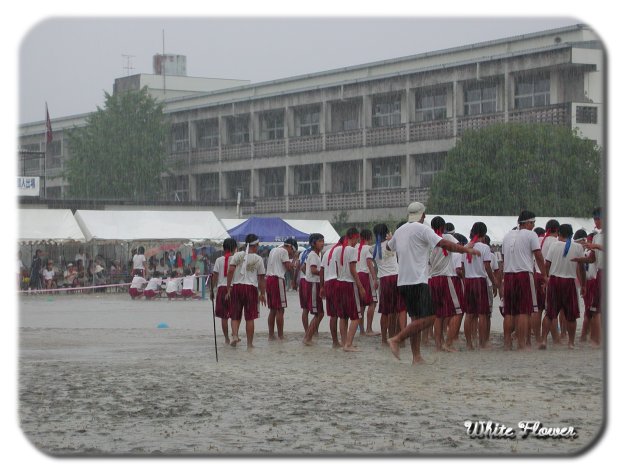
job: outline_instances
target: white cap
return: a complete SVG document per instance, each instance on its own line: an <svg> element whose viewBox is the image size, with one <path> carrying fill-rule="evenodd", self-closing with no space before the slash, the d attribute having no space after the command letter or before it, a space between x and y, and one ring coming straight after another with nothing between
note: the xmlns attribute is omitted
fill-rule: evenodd
<svg viewBox="0 0 620 470"><path fill-rule="evenodd" d="M409 218L408 219L409 222L419 222L425 212L425 207L422 203L418 202L412 202L408 207Z"/></svg>

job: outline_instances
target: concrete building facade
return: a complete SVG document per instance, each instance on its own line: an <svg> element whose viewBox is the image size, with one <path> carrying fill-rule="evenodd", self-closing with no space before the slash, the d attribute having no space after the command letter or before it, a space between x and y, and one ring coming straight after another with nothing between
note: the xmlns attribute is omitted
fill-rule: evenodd
<svg viewBox="0 0 620 470"><path fill-rule="evenodd" d="M479 129L498 122L523 122L546 123L575 129L579 135L603 145L605 51L595 33L585 25L575 26L318 73L255 84L231 83L231 87L164 98L165 110L172 123L168 160L170 171L161 178L166 200L199 204L215 209L235 206L240 196L243 215L284 215L290 218L333 218L335 213L346 212L350 220L363 221L403 217L402 210L412 200L427 201L432 178L444 168L446 155L466 129ZM47 198L63 198L67 182L57 177L69 156L61 132L84 121L85 115L52 120L55 139L46 153ZM20 126L20 150L45 151L45 122ZM19 163L24 175L41 174L41 165Z"/></svg>

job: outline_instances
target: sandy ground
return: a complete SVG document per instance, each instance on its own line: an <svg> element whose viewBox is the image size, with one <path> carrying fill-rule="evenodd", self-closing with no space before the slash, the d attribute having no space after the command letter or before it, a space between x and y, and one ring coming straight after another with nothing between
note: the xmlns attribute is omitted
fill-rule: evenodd
<svg viewBox="0 0 620 470"><path fill-rule="evenodd" d="M291 306L286 313L284 341L267 342L267 309L261 306L261 317L256 323L255 349L247 352L244 340L236 349L224 344L218 324L219 363L215 361L212 310L210 301L133 301L125 294L59 295L22 296L19 300L19 415L21 428L33 445L44 453L59 455L363 455L566 455L582 451L595 441L604 421L603 352L582 344L573 352L562 346L542 351L506 352L501 349L501 315L494 311L492 326L493 350L436 354L431 346L422 349L428 364L412 366L409 347L402 349L399 363L375 336L357 338L361 353L347 353L332 349L327 321L323 321L316 346L303 346L300 308L288 293ZM578 437L569 439L516 438L510 439L469 438L463 422L482 419L517 429L519 421L532 420L549 427L575 427ZM164 321L170 328L156 328Z"/></svg>

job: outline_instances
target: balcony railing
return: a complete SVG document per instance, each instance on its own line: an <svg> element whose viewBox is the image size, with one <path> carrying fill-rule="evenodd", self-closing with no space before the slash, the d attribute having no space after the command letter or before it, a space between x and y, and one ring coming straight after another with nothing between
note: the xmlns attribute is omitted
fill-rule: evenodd
<svg viewBox="0 0 620 470"><path fill-rule="evenodd" d="M293 212L298 211L303 212L301 211L323 210L323 194L314 194L316 195L289 196L289 211Z"/></svg>
<svg viewBox="0 0 620 470"><path fill-rule="evenodd" d="M444 120L419 122L414 122L410 123L409 140L412 141L418 141L431 140L444 139L453 137L453 123L452 119L448 119Z"/></svg>
<svg viewBox="0 0 620 470"><path fill-rule="evenodd" d="M571 120L570 103L562 103L559 104L536 108L531 108L520 110L514 110L509 113L509 121L512 122L535 123L542 123L563 126L571 126Z"/></svg>
<svg viewBox="0 0 620 470"><path fill-rule="evenodd" d="M252 151L252 147L250 143L240 144L228 145L222 146L222 161L227 160L238 160L247 159L251 158Z"/></svg>
<svg viewBox="0 0 620 470"><path fill-rule="evenodd" d="M371 190L367 191L367 208L395 207L406 206L411 201L408 201L408 190L405 188L399 188L389 189L383 189Z"/></svg>
<svg viewBox="0 0 620 470"><path fill-rule="evenodd" d="M219 161L219 147L214 147L210 148L192 148L192 162L198 163L211 162L215 162Z"/></svg>
<svg viewBox="0 0 620 470"><path fill-rule="evenodd" d="M430 195L430 188L409 188L410 195L409 196L410 201L416 201L421 202L425 205L427 203Z"/></svg>
<svg viewBox="0 0 620 470"><path fill-rule="evenodd" d="M384 127L376 128L370 128L366 130L366 145L369 146L390 144L407 142L407 136L406 125L403 124L399 126Z"/></svg>
<svg viewBox="0 0 620 470"><path fill-rule="evenodd" d="M293 137L289 138L289 154L311 153L323 151L323 135L312 135L314 136Z"/></svg>
<svg viewBox="0 0 620 470"><path fill-rule="evenodd" d="M351 193L331 193L327 194L326 201L327 210L356 209L360 209L364 207L364 192L353 192Z"/></svg>
<svg viewBox="0 0 620 470"><path fill-rule="evenodd" d="M286 197L279 197L277 198L260 198L255 200L255 205L253 208L253 213L259 214L270 213L277 213L286 212Z"/></svg>
<svg viewBox="0 0 620 470"><path fill-rule="evenodd" d="M484 114L472 116L460 117L457 120L457 135L461 135L468 130L478 130L494 124L504 122L504 113L496 113L492 114Z"/></svg>
<svg viewBox="0 0 620 470"><path fill-rule="evenodd" d="M259 141L254 143L254 158L260 158L269 157L282 156L286 154L286 141L282 139L278 140Z"/></svg>
<svg viewBox="0 0 620 470"><path fill-rule="evenodd" d="M352 130L326 134L326 150L336 150L348 148L359 147L363 145L363 129L356 129Z"/></svg>
<svg viewBox="0 0 620 470"><path fill-rule="evenodd" d="M173 168L181 168L187 165L189 160L189 152L187 151L181 152L173 153L168 156L166 160L167 165Z"/></svg>

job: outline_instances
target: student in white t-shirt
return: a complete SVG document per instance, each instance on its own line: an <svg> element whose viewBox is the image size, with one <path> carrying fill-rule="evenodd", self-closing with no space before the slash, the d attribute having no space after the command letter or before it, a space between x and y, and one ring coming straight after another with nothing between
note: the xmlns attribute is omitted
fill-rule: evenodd
<svg viewBox="0 0 620 470"><path fill-rule="evenodd" d="M161 292L160 290L163 282L162 277L154 276L149 279L145 289L144 290L144 295L146 299L152 300L155 296L160 296Z"/></svg>
<svg viewBox="0 0 620 470"><path fill-rule="evenodd" d="M400 291L404 298L408 313L413 320L404 330L388 340L390 348L395 357L400 358L400 341L411 336L411 346L414 363L424 363L420 351L420 337L419 332L432 326L435 319L426 270L428 265L429 255L432 249L438 246L452 252L467 253L479 256L479 252L473 248L459 245L444 239L436 234L430 226L423 224L425 216L425 206L419 202L413 202L408 206L409 222L397 229L391 239L387 244L387 249L395 252L398 257L399 271L397 283Z"/></svg>
<svg viewBox="0 0 620 470"><path fill-rule="evenodd" d="M180 294L181 284L182 279L176 278L177 274L175 270L172 270L169 275L166 281L166 294L169 300L176 299L179 294Z"/></svg>
<svg viewBox="0 0 620 470"><path fill-rule="evenodd" d="M182 285L181 294L185 301L186 299L196 298L195 284L196 280L196 273L192 272L191 268L187 267L184 270L184 276L181 281Z"/></svg>
<svg viewBox="0 0 620 470"><path fill-rule="evenodd" d="M367 229L360 230L360 241L356 247L358 255L358 259L356 268L362 284L366 293L365 297L361 299L362 311L360 321L360 335L374 336L378 336L381 332L375 332L372 327L375 311L378 300L378 291L379 283L376 268L373 257L373 251L370 244L373 238L373 233ZM364 328L364 317L366 313L366 328Z"/></svg>
<svg viewBox="0 0 620 470"><path fill-rule="evenodd" d="M306 310L313 315L313 319L309 324L305 335L302 342L306 345L312 345L312 337L318 330L321 321L324 315L323 304L321 294L322 285L321 280L321 253L324 246L324 236L319 233L314 233L309 235L309 242L311 250L305 259L306 270L305 274L306 284Z"/></svg>
<svg viewBox="0 0 620 470"><path fill-rule="evenodd" d="M546 290L543 281L542 275L539 267L535 265L534 280L535 278L537 300L538 310L533 312L530 319L531 333L534 337L538 345L540 343L542 314L545 309L546 299ZM556 242L558 237L558 233L560 225L558 221L554 219L549 219L546 224L544 233L539 238L542 257L545 258L552 244ZM558 320L557 317L554 321L556 328L552 329L552 335L555 343L558 344L560 340L557 331L557 324ZM565 322L562 317L561 320L564 336L566 333L566 327Z"/></svg>
<svg viewBox="0 0 620 470"><path fill-rule="evenodd" d="M229 267L230 257L236 253L237 249L237 243L235 239L231 238L226 238L223 243L224 255L219 257L214 264L211 279L211 301L215 303L215 316L221 319L221 325L226 344L230 344L228 323L231 317L232 302L226 299L227 289L227 276ZM217 292L214 294L214 287Z"/></svg>
<svg viewBox="0 0 620 470"><path fill-rule="evenodd" d="M283 340L284 310L287 306L285 278L285 273L294 269L293 259L298 247L296 240L289 238L279 247L273 248L269 254L266 270L266 282L267 304L269 308L268 324L269 340L275 340L275 329L277 325L278 339ZM296 289L295 279L293 281L293 288Z"/></svg>
<svg viewBox="0 0 620 470"><path fill-rule="evenodd" d="M579 243L572 243L573 230L570 224L562 224L559 229L558 241L552 245L546 257L546 268L549 274L549 280L547 290L547 311L542 324L542 334L538 349L545 349L548 332L552 326L552 320L558 316L563 310L567 323L568 339L568 348L573 350L576 330L576 321L580 316L579 307L575 283L578 277L581 287L581 295L585 296L586 288L584 263L572 260L584 258L584 249Z"/></svg>
<svg viewBox="0 0 620 470"><path fill-rule="evenodd" d="M242 316L243 315L246 325L247 349L253 348L254 322L259 316L259 302L266 306L265 291L265 270L263 259L257 254L259 242L258 237L254 234L247 234L246 239L245 251L237 252L231 258L227 278L227 298L232 299L231 317L232 323L232 332L230 346L236 346L240 341L238 333Z"/></svg>
<svg viewBox="0 0 620 470"><path fill-rule="evenodd" d="M132 264L133 268L132 273L135 275L139 275L143 277L146 277L148 273L147 272L145 252L145 248L143 246L139 246L137 254L133 256L132 260Z"/></svg>
<svg viewBox="0 0 620 470"><path fill-rule="evenodd" d="M132 299L142 296L144 288L148 282L143 276L135 275L132 280L129 289L129 293Z"/></svg>
<svg viewBox="0 0 620 470"><path fill-rule="evenodd" d="M340 247L344 241L344 237L341 237L338 243L328 248L323 255L321 265L321 270L322 296L325 300L325 310L327 315L330 319L330 331L334 348L338 348L343 346L338 339L338 325L339 309L337 295L338 275L337 264L335 254L336 249Z"/></svg>

